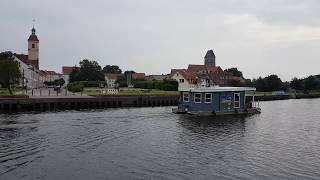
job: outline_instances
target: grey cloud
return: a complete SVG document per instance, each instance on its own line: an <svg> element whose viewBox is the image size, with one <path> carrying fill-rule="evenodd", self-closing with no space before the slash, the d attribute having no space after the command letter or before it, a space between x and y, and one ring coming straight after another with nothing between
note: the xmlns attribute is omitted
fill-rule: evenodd
<svg viewBox="0 0 320 180"><path fill-rule="evenodd" d="M186 67L188 63L202 63L204 54L208 48L216 50L218 64L224 68L238 66L250 78L277 72L283 79L288 80L293 76L303 77L308 73L312 74L319 73L314 67L320 54L315 50L319 48L320 27L318 22L320 1L314 0L205 0L198 1L192 0L163 0L159 1L143 0L94 0L90 1L78 0L64 1L66 0L46 1L26 0L22 1L14 0L1 0L0 21L1 36L0 47L1 51L8 50L19 52L26 52L26 39L31 28L32 18L37 19L35 24L40 41L40 64L42 68L60 71L62 65L73 65L83 58L91 58L99 61L101 65L112 64L117 64L124 69L132 69L149 73L168 73L171 68L181 68ZM300 62L302 56L306 56L304 70L297 71L301 66ZM290 70L276 69L275 66L284 67L289 63L293 66ZM302 48L305 44L307 48Z"/></svg>

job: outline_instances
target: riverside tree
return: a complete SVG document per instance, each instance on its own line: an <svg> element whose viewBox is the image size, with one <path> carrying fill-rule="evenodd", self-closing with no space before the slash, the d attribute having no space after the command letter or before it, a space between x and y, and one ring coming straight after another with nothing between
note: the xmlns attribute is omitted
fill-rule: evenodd
<svg viewBox="0 0 320 180"><path fill-rule="evenodd" d="M295 77L295 78L292 79L290 83L290 87L296 90L304 90L304 84L303 79L299 79Z"/></svg>
<svg viewBox="0 0 320 180"><path fill-rule="evenodd" d="M242 72L237 69L236 67L231 67L233 68L226 69L223 71L231 73L233 76L239 77L243 77L243 76Z"/></svg>
<svg viewBox="0 0 320 180"><path fill-rule="evenodd" d="M283 90L283 83L280 78L276 75L270 75L264 78L260 77L258 79L254 79L252 82L253 86L256 87L258 91L274 91Z"/></svg>
<svg viewBox="0 0 320 180"><path fill-rule="evenodd" d="M103 68L103 72L107 74L107 73L116 74L121 74L122 72L122 70L118 67L120 66L114 65L107 65Z"/></svg>
<svg viewBox="0 0 320 180"><path fill-rule="evenodd" d="M101 67L97 61L91 61L87 59L85 59L79 62L80 67L76 69L74 69L70 75L70 82L79 81L104 81L104 74Z"/></svg>
<svg viewBox="0 0 320 180"><path fill-rule="evenodd" d="M314 90L319 88L320 87L320 83L318 79L317 80L316 76L311 76L313 75L309 76L306 78L305 77L304 84L306 90Z"/></svg>
<svg viewBox="0 0 320 180"><path fill-rule="evenodd" d="M0 53L0 83L5 87L7 87L10 94L12 97L13 93L11 87L12 85L17 84L18 84L21 77L21 73L20 72L18 62L14 61L14 58L12 53L10 52L4 52Z"/></svg>

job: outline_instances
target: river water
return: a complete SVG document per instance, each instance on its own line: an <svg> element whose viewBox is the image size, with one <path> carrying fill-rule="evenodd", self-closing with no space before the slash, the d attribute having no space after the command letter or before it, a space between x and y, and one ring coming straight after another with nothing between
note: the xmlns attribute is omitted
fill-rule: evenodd
<svg viewBox="0 0 320 180"><path fill-rule="evenodd" d="M291 179L320 179L320 99L305 99L303 100L289 100L264 102L260 103L262 110L261 114L245 117L236 117L232 116L220 118L197 117L172 114L171 107L118 109L113 109L81 112L77 111L34 113L26 114L0 115L0 179L77 179L81 180L98 179Z"/></svg>

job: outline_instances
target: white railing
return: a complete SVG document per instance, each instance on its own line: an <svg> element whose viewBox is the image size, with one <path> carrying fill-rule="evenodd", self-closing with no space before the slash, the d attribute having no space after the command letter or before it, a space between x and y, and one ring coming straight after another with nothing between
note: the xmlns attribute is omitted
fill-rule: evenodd
<svg viewBox="0 0 320 180"><path fill-rule="evenodd" d="M260 108L260 106L259 101L253 101L252 103L252 107L256 108Z"/></svg>

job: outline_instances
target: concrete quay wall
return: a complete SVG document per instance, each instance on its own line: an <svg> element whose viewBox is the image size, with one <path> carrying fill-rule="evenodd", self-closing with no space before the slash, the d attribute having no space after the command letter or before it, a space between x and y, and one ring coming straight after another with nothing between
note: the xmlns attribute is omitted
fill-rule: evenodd
<svg viewBox="0 0 320 180"><path fill-rule="evenodd" d="M37 111L54 110L89 109L117 108L124 107L143 107L166 106L174 106L178 104L179 98L178 96L113 96L103 97L71 98L15 98L4 98L0 99L0 113L3 113L19 111Z"/></svg>

